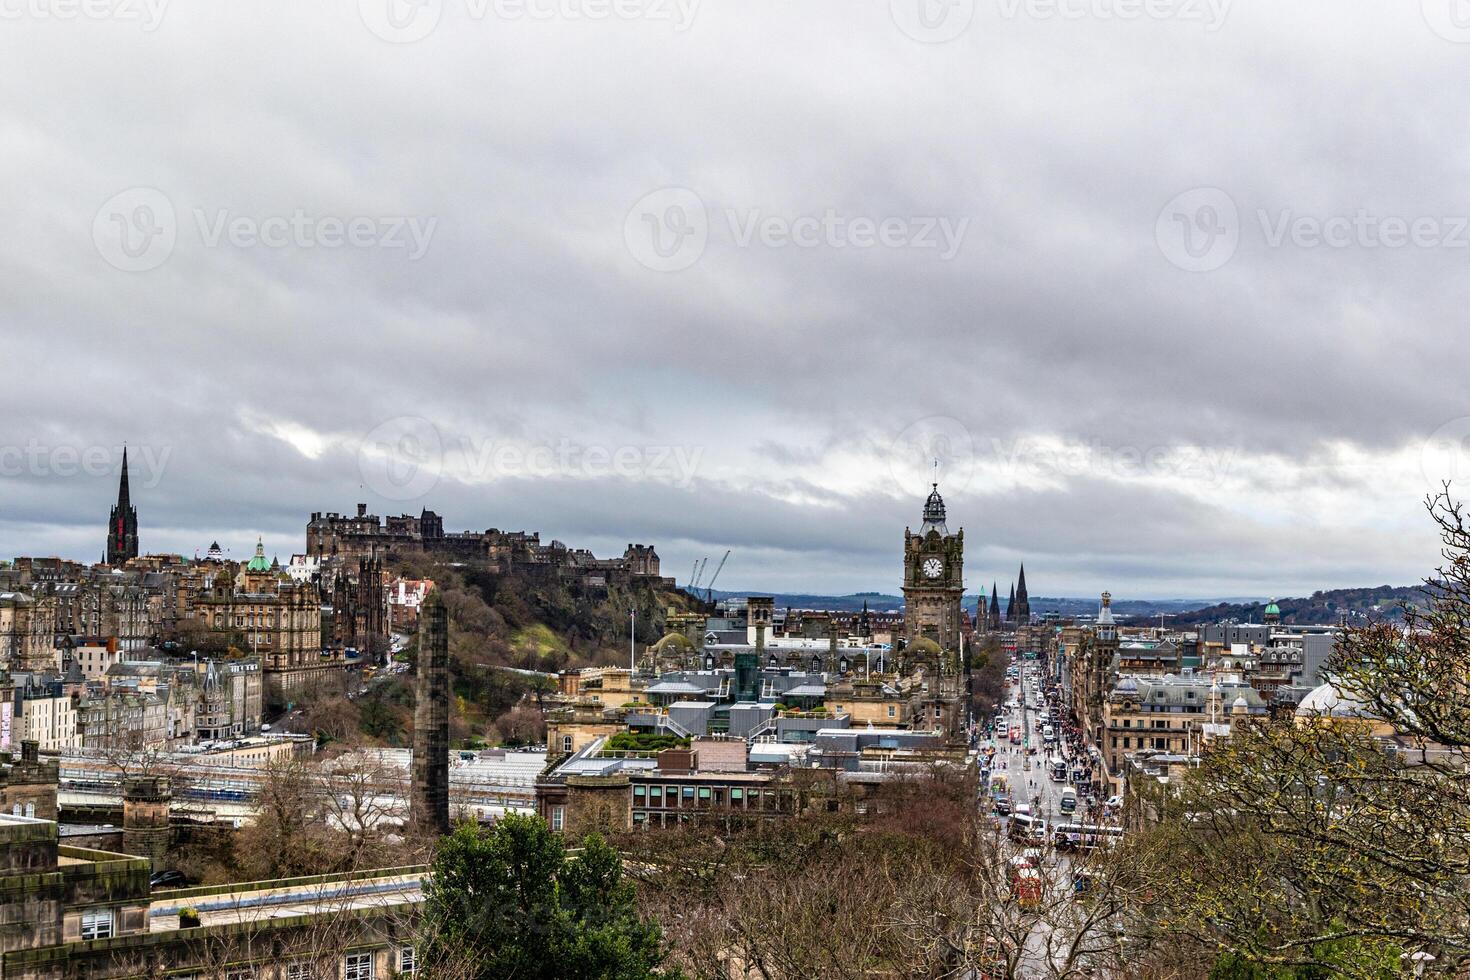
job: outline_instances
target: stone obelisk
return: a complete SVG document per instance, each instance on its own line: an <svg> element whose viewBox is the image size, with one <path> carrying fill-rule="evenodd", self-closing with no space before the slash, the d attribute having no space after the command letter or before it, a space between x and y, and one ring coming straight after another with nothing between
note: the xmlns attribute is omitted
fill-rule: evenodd
<svg viewBox="0 0 1470 980"><path fill-rule="evenodd" d="M411 814L415 828L424 833L446 834L450 831L449 792L450 689L448 663L448 634L447 609L437 588L422 603L419 622L419 645L413 739Z"/></svg>

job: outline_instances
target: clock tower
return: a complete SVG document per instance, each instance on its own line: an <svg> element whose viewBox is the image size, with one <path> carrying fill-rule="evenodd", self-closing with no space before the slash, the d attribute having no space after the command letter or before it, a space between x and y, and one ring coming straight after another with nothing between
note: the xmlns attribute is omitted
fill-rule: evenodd
<svg viewBox="0 0 1470 980"><path fill-rule="evenodd" d="M905 600L905 635L910 644L923 636L933 640L945 651L957 650L960 642L961 616L961 601L963 593L963 528L952 534L947 530L945 506L935 483L926 502L923 513L923 523L916 534L905 528L903 593Z"/></svg>

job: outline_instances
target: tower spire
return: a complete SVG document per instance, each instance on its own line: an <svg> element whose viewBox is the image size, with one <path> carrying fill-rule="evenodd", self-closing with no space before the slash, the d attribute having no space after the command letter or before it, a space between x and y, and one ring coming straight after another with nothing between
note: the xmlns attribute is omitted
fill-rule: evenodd
<svg viewBox="0 0 1470 980"><path fill-rule="evenodd" d="M1021 624L1028 624L1030 620L1029 599L1025 579L1024 563L1021 563L1018 581L1015 592L1016 612L1016 621Z"/></svg>
<svg viewBox="0 0 1470 980"><path fill-rule="evenodd" d="M129 506L130 502L129 473L127 447L125 443L123 453L119 489L118 505L122 508Z"/></svg>
<svg viewBox="0 0 1470 980"><path fill-rule="evenodd" d="M107 564L116 566L138 556L137 513L130 501L129 471L126 444L123 454L117 501L110 514L105 559Z"/></svg>

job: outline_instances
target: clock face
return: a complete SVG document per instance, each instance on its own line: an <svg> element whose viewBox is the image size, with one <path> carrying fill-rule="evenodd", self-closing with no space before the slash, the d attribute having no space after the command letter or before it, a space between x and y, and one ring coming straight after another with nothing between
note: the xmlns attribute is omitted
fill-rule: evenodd
<svg viewBox="0 0 1470 980"><path fill-rule="evenodd" d="M939 578L943 571L943 566L941 560L935 557L930 557L923 562L922 567L922 571L925 576L930 579Z"/></svg>

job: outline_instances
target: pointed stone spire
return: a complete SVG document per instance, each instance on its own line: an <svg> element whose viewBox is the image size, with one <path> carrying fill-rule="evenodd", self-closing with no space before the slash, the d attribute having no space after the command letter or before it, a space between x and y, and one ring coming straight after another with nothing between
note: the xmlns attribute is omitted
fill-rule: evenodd
<svg viewBox="0 0 1470 980"><path fill-rule="evenodd" d="M1026 587L1024 563L1021 564L1015 595L1016 607L1016 621L1021 624L1028 624L1030 620L1029 598Z"/></svg>
<svg viewBox="0 0 1470 980"><path fill-rule="evenodd" d="M137 513L130 501L129 471L126 445L124 449L117 502L110 514L105 560L108 565L119 566L138 555Z"/></svg>
<svg viewBox="0 0 1470 980"><path fill-rule="evenodd" d="M124 447L121 470L118 501L119 507L128 507L130 502L129 470L126 444Z"/></svg>
<svg viewBox="0 0 1470 980"><path fill-rule="evenodd" d="M1016 610L1016 591L1014 583L1012 584L1005 611L1005 620L1009 623L1014 622Z"/></svg>
<svg viewBox="0 0 1470 980"><path fill-rule="evenodd" d="M1001 614L999 606L998 593L998 585L993 581L990 603L989 618L989 628L992 630L999 630L1001 623Z"/></svg>

